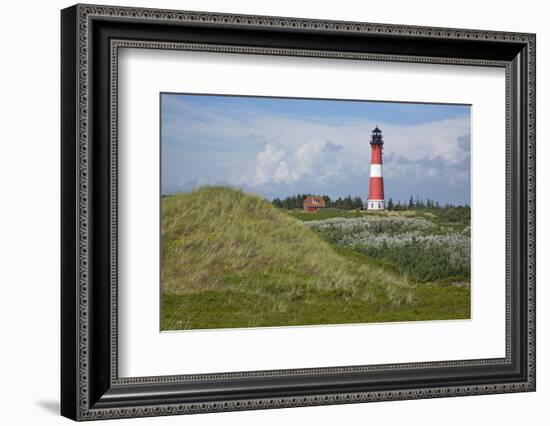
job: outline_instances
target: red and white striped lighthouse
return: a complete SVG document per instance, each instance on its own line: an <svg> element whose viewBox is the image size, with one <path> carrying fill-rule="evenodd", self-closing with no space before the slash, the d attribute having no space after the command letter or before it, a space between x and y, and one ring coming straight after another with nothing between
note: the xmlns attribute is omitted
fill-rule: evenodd
<svg viewBox="0 0 550 426"><path fill-rule="evenodd" d="M372 132L372 135L370 143L371 147L371 161L370 176L369 195L367 203L367 210L380 211L385 209L384 192L382 165L382 159L383 141L381 131L377 126Z"/></svg>

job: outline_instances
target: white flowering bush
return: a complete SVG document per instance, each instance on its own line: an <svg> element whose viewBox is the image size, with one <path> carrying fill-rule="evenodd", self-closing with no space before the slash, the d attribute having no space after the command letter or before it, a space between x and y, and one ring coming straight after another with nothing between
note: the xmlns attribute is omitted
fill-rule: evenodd
<svg viewBox="0 0 550 426"><path fill-rule="evenodd" d="M324 239L339 246L349 248L368 255L388 261L394 265L402 272L422 281L430 281L452 277L459 277L468 278L470 274L470 227L467 226L461 230L456 230L452 227L435 223L423 218L393 216L389 217L377 216L367 216L359 218L335 218L306 222L307 226L321 234Z"/></svg>
<svg viewBox="0 0 550 426"><path fill-rule="evenodd" d="M397 216L386 217L380 216L365 216L358 218L348 218L340 217L322 220L312 221L307 222L307 225L313 228L324 230L333 228L341 230L345 232L354 232L357 230L368 230L373 232L394 233L424 229L430 229L436 225L426 219L413 217L409 218Z"/></svg>

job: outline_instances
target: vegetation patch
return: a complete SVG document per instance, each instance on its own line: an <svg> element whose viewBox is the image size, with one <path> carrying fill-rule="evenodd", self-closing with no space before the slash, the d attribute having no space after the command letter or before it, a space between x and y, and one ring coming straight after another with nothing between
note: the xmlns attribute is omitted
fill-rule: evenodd
<svg viewBox="0 0 550 426"><path fill-rule="evenodd" d="M453 277L469 281L470 273L470 227L465 225L460 231L457 227L441 221L433 222L423 217L415 217L367 215L360 218L334 218L307 222L308 226L317 232L330 243L349 248L374 257L387 260L394 264L400 272L423 282L433 281Z"/></svg>
<svg viewBox="0 0 550 426"><path fill-rule="evenodd" d="M365 212L354 210L327 209L313 214L279 209L262 198L224 187L204 187L192 192L162 197L162 326L163 330L353 323L470 318L470 294L468 285L455 285L443 280L425 284L411 272L403 272L399 262L388 255L376 255L353 244L341 242L354 234L346 231L350 226L360 232L375 230L377 225L368 217L370 229L365 227ZM442 226L421 218L410 217L414 226L402 221L392 222L396 233L420 232L419 237L427 237L430 229L440 229L445 236ZM319 221L352 221L347 225L327 226ZM457 281L468 281L464 276Z"/></svg>

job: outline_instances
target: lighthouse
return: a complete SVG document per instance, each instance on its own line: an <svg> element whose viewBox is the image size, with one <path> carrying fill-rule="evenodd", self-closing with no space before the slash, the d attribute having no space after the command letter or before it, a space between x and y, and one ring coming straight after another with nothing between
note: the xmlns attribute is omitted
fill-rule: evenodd
<svg viewBox="0 0 550 426"><path fill-rule="evenodd" d="M381 211L385 209L384 192L382 165L382 160L383 140L381 131L377 126L372 132L370 144L371 146L371 157L370 176L369 195L367 203L367 210L376 211Z"/></svg>

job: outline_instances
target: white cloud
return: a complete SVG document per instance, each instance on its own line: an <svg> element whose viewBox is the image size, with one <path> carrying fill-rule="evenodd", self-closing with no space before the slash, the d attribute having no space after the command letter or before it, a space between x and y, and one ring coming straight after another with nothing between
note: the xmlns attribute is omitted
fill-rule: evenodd
<svg viewBox="0 0 550 426"><path fill-rule="evenodd" d="M254 176L247 182L243 182L254 186L263 185L269 183L273 180L273 177L279 169L281 161L285 154L285 150L278 148L272 144L265 144L264 149L257 155Z"/></svg>
<svg viewBox="0 0 550 426"><path fill-rule="evenodd" d="M297 178L294 174L290 172L288 164L283 159L278 165L274 173L273 178L274 183L290 183L295 182Z"/></svg>
<svg viewBox="0 0 550 426"><path fill-rule="evenodd" d="M329 141L317 140L312 140L288 152L272 143L265 144L263 150L257 154L254 171L251 175L244 175L239 183L255 187L268 184L291 184L303 179L314 178L318 181L325 181L335 178L342 173L344 163L339 152L341 147Z"/></svg>

